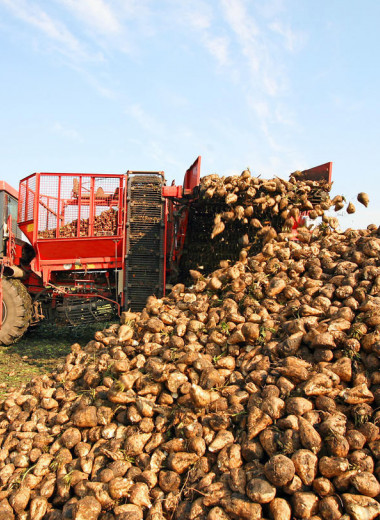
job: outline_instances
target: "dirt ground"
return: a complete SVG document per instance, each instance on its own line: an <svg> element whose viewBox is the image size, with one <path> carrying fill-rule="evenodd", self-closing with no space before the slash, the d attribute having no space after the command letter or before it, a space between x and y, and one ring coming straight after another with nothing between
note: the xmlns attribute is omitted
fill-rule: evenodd
<svg viewBox="0 0 380 520"><path fill-rule="evenodd" d="M27 382L32 378L38 375L51 372L61 362L70 351L70 346L77 341L83 347L92 339L96 331L104 328L108 325L100 322L89 326L73 328L69 327L60 327L53 325L42 325L32 331L28 331L21 341L11 346L5 347L0 345L0 398L5 397L8 392Z"/></svg>

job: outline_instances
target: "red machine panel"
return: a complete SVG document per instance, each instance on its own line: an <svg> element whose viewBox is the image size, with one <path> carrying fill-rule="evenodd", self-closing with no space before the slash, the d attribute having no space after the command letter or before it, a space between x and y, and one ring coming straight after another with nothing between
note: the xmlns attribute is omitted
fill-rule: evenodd
<svg viewBox="0 0 380 520"><path fill-rule="evenodd" d="M186 172L184 179L184 194L187 195L191 194L194 188L198 186L200 182L200 172L201 160L201 156L198 157Z"/></svg>
<svg viewBox="0 0 380 520"><path fill-rule="evenodd" d="M302 180L323 181L327 181L325 182L331 183L332 179L332 162L328 162L318 166L302 171L300 176L298 178Z"/></svg>
<svg viewBox="0 0 380 520"><path fill-rule="evenodd" d="M125 224L125 192L124 187L125 175L68 174L36 173L22 180L20 184L19 217L18 215L19 226L28 238L38 253L38 270L42 269L44 265L59 269L65 264L83 259L85 262L98 263L111 262L115 267L115 256L121 256Z"/></svg>

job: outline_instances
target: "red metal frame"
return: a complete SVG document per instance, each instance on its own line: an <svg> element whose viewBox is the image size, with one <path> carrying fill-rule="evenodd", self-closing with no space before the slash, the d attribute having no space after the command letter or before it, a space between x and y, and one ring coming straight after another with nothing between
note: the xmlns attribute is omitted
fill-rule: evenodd
<svg viewBox="0 0 380 520"><path fill-rule="evenodd" d="M7 224L8 238L6 248L6 261L9 262L11 258L15 258L16 254L16 247L15 238L12 231L12 216L8 214L7 222L6 226Z"/></svg>
<svg viewBox="0 0 380 520"><path fill-rule="evenodd" d="M29 239L36 252L36 258L31 262L32 272L42 277L41 286L33 280L33 293L38 294L44 287L54 284L62 284L68 288L67 296L74 296L69 287L75 288L76 282L64 276L64 272L70 274L78 270L91 278L91 272L102 271L108 272L115 269L124 271L124 260L126 252L127 196L127 181L129 172L124 175L100 174L56 173L42 172L28 176L20 182L19 219L19 227ZM115 233L108 236L94 236L94 219L102 208L114 207L117 209L117 227ZM164 207L164 248L163 273L164 287L166 282L165 260L167 256L168 241L169 197L182 196L182 186L163 187ZM118 179L117 187L113 195L109 193L106 198L98 200L95 196L95 181ZM65 210L75 213L74 227L76 236L62 236L61 229L65 222ZM88 219L88 234L81 236L81 217ZM73 189L71 195L67 198L67 187L72 178L76 180L75 194ZM84 291L79 292L81 297L100 297L97 293ZM107 295L111 288L104 283L101 296L112 301ZM164 177L163 172L137 172L145 174L159 173ZM30 215L30 206L33 201L33 216ZM49 213L55 226L49 225ZM85 194L83 186L86 181L88 190ZM121 306L123 303L124 294L121 292ZM65 183L66 196L62 192ZM58 281L58 273L63 273ZM116 290L113 286L110 294ZM40 231L46 229L45 235ZM50 179L54 184L51 188Z"/></svg>
<svg viewBox="0 0 380 520"><path fill-rule="evenodd" d="M23 281L31 294L36 296L47 289L52 298L52 308L57 297L101 298L115 303L119 311L123 306L124 295L121 291L119 301L115 301L117 277L114 283L109 284L109 273L115 269L124 271L125 246L126 242L127 196L126 188L128 175L63 173L59 174L43 172L30 175L21 181L19 198L16 191L3 182L0 187L19 200L18 215L19 227L29 239L37 255L25 270L25 277ZM116 209L115 221L111 224L111 232L106 236L97 236L94 225L95 219L103 210ZM18 248L11 236L7 244L7 252L1 263L1 274L5 265L20 265L22 246ZM65 210L71 214L68 222L73 222L74 235L61 236L61 229L65 224ZM96 184L110 181L112 185L112 193L95 194ZM79 269L82 283L85 278L90 280L90 289L88 285L78 287L78 280L71 275ZM79 190L75 197L74 185L69 197L67 191L72 178L77 180ZM167 236L165 232L163 263L164 279L165 284L165 261L167 250ZM165 231L167 230L168 200L164 201L165 217ZM0 279L0 328L2 319L2 285ZM88 220L88 227L82 234L82 217ZM181 192L181 188L172 187L170 195L176 195ZM53 180L53 188L47 189L46 180ZM88 185L87 195L82 188L86 181ZM143 172L159 174L163 176L163 172ZM11 218L7 227L11 231ZM62 189L64 181L66 192ZM64 276L65 271L69 276ZM45 234L40 230L46 230ZM59 273L63 274L58 278Z"/></svg>
<svg viewBox="0 0 380 520"><path fill-rule="evenodd" d="M164 290L163 292L165 296L167 267L166 266L167 253L168 231L169 209L169 203L168 199L165 200L164 213L164 246L163 257L165 269L164 267L163 272L163 286Z"/></svg>
<svg viewBox="0 0 380 520"><path fill-rule="evenodd" d="M322 181L323 180L331 184L332 180L332 162L328 162L310 169L305 170L301 172L301 179L304 180Z"/></svg>
<svg viewBox="0 0 380 520"><path fill-rule="evenodd" d="M320 181L324 181L331 184L332 180L332 162L328 162L318 166L302 171L299 178L303 180ZM304 220L308 215L308 211L306 211L301 213L298 220L293 223L292 232L295 238L293 239L297 240L297 231L298 227L300 227Z"/></svg>
<svg viewBox="0 0 380 520"><path fill-rule="evenodd" d="M197 157L197 158L187 171L186 171L184 179L184 195L191 195L195 187L199 186L200 180L201 155Z"/></svg>
<svg viewBox="0 0 380 520"><path fill-rule="evenodd" d="M19 227L29 239L37 254L32 267L42 275L44 283L48 281L52 270L67 270L67 264L80 264L83 269L99 269L120 267L121 262L115 261L115 239L117 243L118 257L121 257L125 236L123 232L126 206L125 198L120 197L120 193L125 192L125 175L98 174L44 173L32 174L20 182L20 194L24 192L24 200L20 199L19 208ZM107 235L96 236L94 229L94 221L96 217L96 210L103 208L116 209L116 229ZM75 217L70 216L74 229L76 225L75 236L60 236L67 209L73 208ZM113 190L115 194L110 193L106 194L100 199L96 198L95 189L95 181L112 181ZM62 195L62 182L65 178L78 180L79 191L76 195L73 190L70 197ZM42 235L41 229L45 229L45 223L41 221L39 213L43 209L46 213L47 222L50 214L56 219L55 229L46 227L46 236ZM45 192L41 185L42 180L53 183L49 187L57 196ZM34 202L33 219L28 219L28 211L31 196ZM88 214L88 231L81 231L82 218ZM90 182L88 196L84 197L82 186L83 181ZM35 178L35 192L30 187L30 183Z"/></svg>
<svg viewBox="0 0 380 520"><path fill-rule="evenodd" d="M168 187L163 187L163 196L168 197L168 203L167 216L165 221L166 229L166 237L167 244L170 244L170 249L167 253L167 263L166 272L171 272L179 263L183 249L187 230L189 211L189 205L196 195L195 188L199 186L200 180L200 176L201 156L199 156L187 170L184 177L183 187L173 185Z"/></svg>

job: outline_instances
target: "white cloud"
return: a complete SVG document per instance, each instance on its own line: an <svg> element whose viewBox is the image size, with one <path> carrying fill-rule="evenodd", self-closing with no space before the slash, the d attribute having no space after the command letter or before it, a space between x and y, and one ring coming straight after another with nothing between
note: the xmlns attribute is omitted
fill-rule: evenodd
<svg viewBox="0 0 380 520"><path fill-rule="evenodd" d="M81 62L104 61L105 57L113 50L130 54L138 51L133 45L131 33L135 36L153 34L149 24L151 13L147 7L148 0L115 0L111 2L107 0L55 0L55 2L33 2L26 0L0 0L0 5L2 4L9 9L15 17L38 30L40 34L50 40L50 45L44 44L44 49L62 54L71 60L71 64ZM65 11L57 11L57 6ZM67 26L62 20L67 19ZM74 17L78 23L73 24Z"/></svg>
<svg viewBox="0 0 380 520"><path fill-rule="evenodd" d="M202 44L205 48L216 60L219 66L223 66L227 65L229 61L229 38L225 35L219 35L215 29L214 25L215 19L215 14L212 10L209 4L202 0L193 0L192 2L186 3L170 2L173 8L173 19L175 24L184 28L187 32L190 28L190 32L195 33L197 41Z"/></svg>
<svg viewBox="0 0 380 520"><path fill-rule="evenodd" d="M38 50L63 56L66 65L78 73L103 97L110 99L116 99L117 95L114 89L110 87L111 81L99 70L94 74L92 66L105 63L109 48L117 45L118 39L123 41L120 45L120 50L127 51L125 40L122 36L123 27L118 18L121 11L113 11L104 0L81 0L77 2L73 0L55 0L62 6L66 7L78 17L82 23L75 34L59 19L57 15L53 16L34 3L23 0L0 0L0 4L4 5L15 17L34 29L33 40L38 42ZM91 30L87 34L83 30L86 26ZM67 23L71 23L69 17ZM101 37L95 35L101 33ZM70 27L75 27L72 23Z"/></svg>
<svg viewBox="0 0 380 520"><path fill-rule="evenodd" d="M275 59L275 54L273 51L273 43L265 31L265 27L260 26L248 10L245 0L220 0L226 21L229 25L240 48L242 56L246 59L248 66L247 68L250 82L256 91L261 92L266 95L274 97L280 94L283 90L282 71L283 67L282 63Z"/></svg>
<svg viewBox="0 0 380 520"><path fill-rule="evenodd" d="M286 49L291 52L295 51L300 45L302 42L304 36L299 33L294 31L288 26L278 20L277 20L269 24L269 28L275 33L283 37Z"/></svg>
<svg viewBox="0 0 380 520"><path fill-rule="evenodd" d="M16 17L38 30L47 48L65 56L67 65L83 76L91 87L105 97L124 102L128 92L128 85L119 83L119 77L111 72L116 53L125 52L131 60L150 59L151 49L163 34L170 40L184 46L195 57L201 46L211 57L220 74L237 90L237 95L246 100L247 121L260 132L276 157L288 154L285 146L286 134L281 130L295 124L295 117L283 99L287 92L288 73L285 66L287 55L297 49L300 41L298 33L293 30L287 19L283 0L269 0L260 4L249 0L194 0L190 2L142 0L58 0L49 3L38 0L0 0ZM164 120L156 117L145 106L138 93L125 112L135 126L139 126L156 143L173 143L173 131L166 126ZM191 105L191 101L174 92L170 107ZM55 131L67 132L67 136L76 137L69 130L56 126ZM151 148L157 157L163 154L152 144ZM175 139L180 140L180 130L178 126ZM229 135L235 122L228 124ZM271 6L264 11L263 4Z"/></svg>
<svg viewBox="0 0 380 520"><path fill-rule="evenodd" d="M253 112L252 125L258 129L273 154L270 167L278 166L283 159L287 164L298 164L299 157L288 140L289 136L283 129L297 129L297 121L293 110L287 104L286 97L289 92L289 75L286 65L288 56L296 51L303 41L304 35L293 29L288 19L283 0L269 0L265 3L255 3L249 0L220 0L216 3L208 3L203 0L195 0L190 5L168 0L175 7L173 17L175 22L189 33L193 32L197 40L215 60L220 72L237 88L245 99L247 107Z"/></svg>
<svg viewBox="0 0 380 520"><path fill-rule="evenodd" d="M257 9L259 14L266 18L272 18L279 15L279 13L283 13L285 10L284 0L265 0L265 2L261 2L257 4Z"/></svg>
<svg viewBox="0 0 380 520"><path fill-rule="evenodd" d="M75 64L71 64L71 68L76 71L79 75L83 77L88 84L103 97L106 98L115 100L119 96L116 90L110 87L111 82L104 78L99 75L95 75L90 72L83 66L78 66Z"/></svg>
<svg viewBox="0 0 380 520"><path fill-rule="evenodd" d="M82 142L83 142L83 138L82 137L77 130L68 127L59 122L55 122L52 128L54 132L60 135L65 138L67 138L73 141Z"/></svg>
<svg viewBox="0 0 380 520"><path fill-rule="evenodd" d="M131 116L139 125L142 129L151 134L156 135L164 135L164 125L147 112L140 104L134 104L126 109L126 114Z"/></svg>
<svg viewBox="0 0 380 520"><path fill-rule="evenodd" d="M241 47L242 53L248 60L251 71L255 73L259 72L261 59L259 56L259 47L257 38L260 33L258 26L251 16L248 13L244 1L240 0L221 0L221 4L224 12L225 17Z"/></svg>
<svg viewBox="0 0 380 520"><path fill-rule="evenodd" d="M260 31L258 26L251 16L249 16L246 6L245 0L221 0L221 4L224 10L227 19L234 31L241 35L241 40L248 43L250 41L254 42L254 38L259 35Z"/></svg>
<svg viewBox="0 0 380 520"><path fill-rule="evenodd" d="M213 37L205 33L204 38L204 44L205 46L212 56L214 56L219 64L219 65L224 66L229 63L229 40L225 37L221 37L217 36Z"/></svg>
<svg viewBox="0 0 380 520"><path fill-rule="evenodd" d="M163 147L161 142L151 141L149 144L151 156L155 161L158 165L163 164L179 167L183 167L179 161L175 158L173 154L166 151L168 150L167 145ZM166 180L171 180L170 178Z"/></svg>
<svg viewBox="0 0 380 520"><path fill-rule="evenodd" d="M146 20L152 16L151 7L156 3L152 0L113 0L112 4L118 12L118 16L128 19L138 20L142 22Z"/></svg>
<svg viewBox="0 0 380 520"><path fill-rule="evenodd" d="M60 3L70 10L84 23L101 34L117 34L121 32L122 27L116 14L107 3L102 0L60 0Z"/></svg>
<svg viewBox="0 0 380 520"><path fill-rule="evenodd" d="M287 106L284 104L280 104L278 105L277 105L274 111L275 118L277 122L285 126L290 127L297 127L295 115L291 109Z"/></svg>
<svg viewBox="0 0 380 520"><path fill-rule="evenodd" d="M187 20L192 27L199 30L204 30L209 28L210 26L210 21L209 16L208 16L204 13L198 13L192 10L187 12Z"/></svg>
<svg viewBox="0 0 380 520"><path fill-rule="evenodd" d="M19 19L36 28L53 42L58 45L57 49L63 54L69 54L73 56L82 57L86 54L85 50L80 42L67 28L62 22L55 20L44 11L38 7L23 0L0 0L0 2L8 8Z"/></svg>
<svg viewBox="0 0 380 520"><path fill-rule="evenodd" d="M199 31L205 30L210 28L212 21L212 12L210 6L201 0L193 0L192 2L179 4L175 1L174 4L177 14L178 21L187 26Z"/></svg>
<svg viewBox="0 0 380 520"><path fill-rule="evenodd" d="M220 0L220 4L225 21L230 30L231 70L238 71L240 87L246 100L247 105L253 112L255 120L254 124L260 132L273 155L268 157L270 168L276 168L283 164L300 164L300 157L289 140L289 128L297 129L297 121L293 109L287 104L287 96L290 91L290 79L286 64L289 55L297 50L304 39L305 35L294 30L288 20L283 0L269 0L256 5L248 0Z"/></svg>
<svg viewBox="0 0 380 520"><path fill-rule="evenodd" d="M260 119L266 120L270 115L270 108L268 102L261 100L260 101L252 100L250 104L253 110L254 110Z"/></svg>

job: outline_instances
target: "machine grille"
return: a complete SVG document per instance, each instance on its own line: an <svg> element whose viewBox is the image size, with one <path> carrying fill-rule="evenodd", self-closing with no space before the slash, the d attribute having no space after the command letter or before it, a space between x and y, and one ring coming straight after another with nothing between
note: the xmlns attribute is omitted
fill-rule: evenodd
<svg viewBox="0 0 380 520"><path fill-rule="evenodd" d="M69 298L65 298L62 304L57 306L56 311L56 319L58 323L67 325L76 326L88 324L101 321L102 322L110 321L115 319L116 311L115 307L112 302L101 299L83 299L76 297Z"/></svg>

